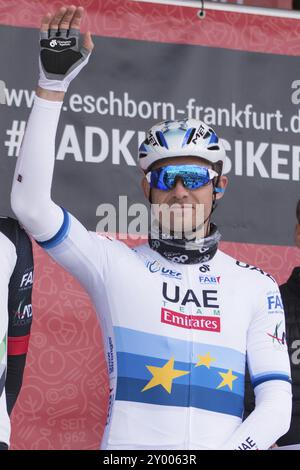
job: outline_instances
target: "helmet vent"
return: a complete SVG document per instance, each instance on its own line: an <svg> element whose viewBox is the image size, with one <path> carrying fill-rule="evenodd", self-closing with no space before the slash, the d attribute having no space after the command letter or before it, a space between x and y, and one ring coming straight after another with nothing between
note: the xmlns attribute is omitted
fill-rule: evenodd
<svg viewBox="0 0 300 470"><path fill-rule="evenodd" d="M157 140L159 143L161 147L165 147L167 149L169 148L162 131L156 131L156 136Z"/></svg>
<svg viewBox="0 0 300 470"><path fill-rule="evenodd" d="M184 142L183 140L182 148L184 145L188 145L191 141L196 131L196 129L194 128L189 128L186 133L184 137Z"/></svg>
<svg viewBox="0 0 300 470"><path fill-rule="evenodd" d="M213 132L212 132L208 145L210 144L214 144L218 143L218 139L217 135Z"/></svg>

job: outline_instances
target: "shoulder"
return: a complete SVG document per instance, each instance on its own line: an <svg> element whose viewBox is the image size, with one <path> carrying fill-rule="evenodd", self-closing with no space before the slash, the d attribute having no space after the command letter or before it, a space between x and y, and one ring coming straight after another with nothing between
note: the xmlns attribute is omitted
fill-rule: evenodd
<svg viewBox="0 0 300 470"><path fill-rule="evenodd" d="M252 285L258 287L265 288L278 288L277 283L275 279L272 275L265 271L261 268L235 258L227 254L220 250L219 249L217 254L218 258L218 261L221 265L223 271L228 272L228 275L234 276L237 281L241 279L241 282L246 283L250 286Z"/></svg>
<svg viewBox="0 0 300 470"><path fill-rule="evenodd" d="M19 224L18 224L17 220L13 219L14 218L4 216L0 216L0 232L4 235L8 237L10 239L14 238L15 234L15 233L18 229Z"/></svg>
<svg viewBox="0 0 300 470"><path fill-rule="evenodd" d="M0 233L10 240L10 242L14 244L17 249L20 245L26 248L31 248L31 241L25 230L21 227L19 223L16 219L9 217L0 216Z"/></svg>
<svg viewBox="0 0 300 470"><path fill-rule="evenodd" d="M7 274L9 280L12 273L16 263L17 259L17 251L15 231L15 220L7 217L0 217L0 259L1 271Z"/></svg>
<svg viewBox="0 0 300 470"><path fill-rule="evenodd" d="M95 232L89 232L92 238L96 245L101 245L102 250L103 248L109 253L115 253L119 255L129 255L135 252L135 248L130 246L133 244L127 238L126 240L118 239L114 236L110 234L101 233Z"/></svg>

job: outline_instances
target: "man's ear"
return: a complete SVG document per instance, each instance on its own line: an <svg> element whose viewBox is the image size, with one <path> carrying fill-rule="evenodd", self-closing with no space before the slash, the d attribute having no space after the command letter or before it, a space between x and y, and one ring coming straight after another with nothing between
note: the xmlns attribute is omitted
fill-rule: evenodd
<svg viewBox="0 0 300 470"><path fill-rule="evenodd" d="M222 176L219 178L218 185L215 189L219 190L220 191L215 191L216 196L216 200L221 199L223 196L226 188L228 184L228 179L226 176Z"/></svg>
<svg viewBox="0 0 300 470"><path fill-rule="evenodd" d="M143 177L141 181L141 186L145 196L147 200L149 200L150 194L150 185L146 177L147 176L143 176Z"/></svg>

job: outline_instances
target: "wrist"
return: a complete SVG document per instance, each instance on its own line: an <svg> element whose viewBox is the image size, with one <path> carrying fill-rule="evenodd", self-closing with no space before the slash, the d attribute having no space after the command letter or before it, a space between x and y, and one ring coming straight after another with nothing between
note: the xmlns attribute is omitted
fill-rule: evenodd
<svg viewBox="0 0 300 470"><path fill-rule="evenodd" d="M65 94L65 92L63 91L57 91L49 90L42 88L39 86L38 86L36 91L36 95L40 98L50 101L57 101L55 102L63 101Z"/></svg>

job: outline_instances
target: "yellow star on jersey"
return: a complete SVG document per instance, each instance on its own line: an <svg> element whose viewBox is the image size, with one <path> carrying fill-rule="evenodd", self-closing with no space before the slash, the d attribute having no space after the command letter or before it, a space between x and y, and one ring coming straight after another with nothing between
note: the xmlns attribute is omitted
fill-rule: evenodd
<svg viewBox="0 0 300 470"><path fill-rule="evenodd" d="M211 365L211 363L216 361L216 359L211 357L210 352L203 356L199 355L196 356L200 359L199 360L195 366L196 367L202 366L203 365L207 367L209 369Z"/></svg>
<svg viewBox="0 0 300 470"><path fill-rule="evenodd" d="M219 374L223 379L223 380L219 385L217 388L218 389L226 386L227 385L230 389L232 392L233 385L232 385L234 380L235 381L238 377L233 375L232 372L231 368L227 373L225 373L219 372Z"/></svg>
<svg viewBox="0 0 300 470"><path fill-rule="evenodd" d="M178 377L179 377L190 373L187 371L178 370L174 369L174 358L172 358L162 367L150 366L146 366L151 373L153 377L143 389L142 392L150 389L156 386L160 385L169 393L171 393L173 380Z"/></svg>

